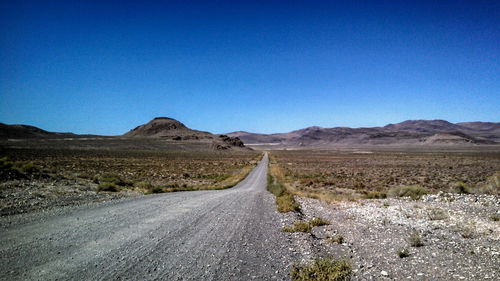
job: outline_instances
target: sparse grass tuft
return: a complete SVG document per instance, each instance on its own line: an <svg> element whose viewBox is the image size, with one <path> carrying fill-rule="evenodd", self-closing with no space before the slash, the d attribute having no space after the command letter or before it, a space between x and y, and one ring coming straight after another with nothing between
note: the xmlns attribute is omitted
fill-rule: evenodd
<svg viewBox="0 0 500 281"><path fill-rule="evenodd" d="M329 225L330 223L330 222L321 218L318 217L313 219L309 222L312 227L319 226Z"/></svg>
<svg viewBox="0 0 500 281"><path fill-rule="evenodd" d="M350 280L352 273L350 262L343 258L338 260L334 260L331 258L324 258L322 259L316 258L312 263L304 265L294 265L291 272L291 276L292 280L300 281L313 280L322 280L337 281Z"/></svg>
<svg viewBox="0 0 500 281"><path fill-rule="evenodd" d="M99 185L97 190L98 192L102 191L113 192L117 192L119 190L116 184L108 182L104 182L100 184Z"/></svg>
<svg viewBox="0 0 500 281"><path fill-rule="evenodd" d="M25 164L20 167L20 171L24 172L25 173L31 174L32 173L38 172L40 171L39 167L38 167L31 162Z"/></svg>
<svg viewBox="0 0 500 281"><path fill-rule="evenodd" d="M296 202L293 195L288 193L284 195L276 198L277 210L280 212L284 213L292 211L300 211L300 207L299 203Z"/></svg>
<svg viewBox="0 0 500 281"><path fill-rule="evenodd" d="M461 181L456 181L452 186L452 191L456 193L465 194L469 194L473 193L471 188L465 183Z"/></svg>
<svg viewBox="0 0 500 281"><path fill-rule="evenodd" d="M432 208L434 209L430 209L427 213L429 220L443 220L447 218L448 218L448 214L443 210L440 208Z"/></svg>
<svg viewBox="0 0 500 281"><path fill-rule="evenodd" d="M294 223L293 227L286 226L281 229L286 232L291 232L291 233L295 232L299 232L310 233L311 229L309 222L303 221L298 221Z"/></svg>
<svg viewBox="0 0 500 281"><path fill-rule="evenodd" d="M473 226L462 224L460 224L456 227L458 227L458 231L462 237L467 239L471 239L474 237L475 233L475 229Z"/></svg>
<svg viewBox="0 0 500 281"><path fill-rule="evenodd" d="M385 192L368 192L362 196L364 197L362 198L369 199L382 199L387 198L387 193Z"/></svg>
<svg viewBox="0 0 500 281"><path fill-rule="evenodd" d="M281 184L277 183L275 184L272 176L268 171L268 177L267 179L268 183L266 189L276 197L277 211L284 213L292 211L300 211L300 204L296 202L294 196Z"/></svg>
<svg viewBox="0 0 500 281"><path fill-rule="evenodd" d="M421 237L417 232L413 232L409 237L408 240L409 244L413 247L419 247L424 246L424 245L423 241Z"/></svg>
<svg viewBox="0 0 500 281"><path fill-rule="evenodd" d="M327 242L330 243L335 243L342 244L344 241L344 237L342 235L338 235L335 237L330 238Z"/></svg>
<svg viewBox="0 0 500 281"><path fill-rule="evenodd" d="M424 195L428 194L428 190L426 188L416 185L413 185L409 186L401 186L390 189L388 194L392 197L409 197L414 200L418 200L419 199Z"/></svg>
<svg viewBox="0 0 500 281"><path fill-rule="evenodd" d="M128 186L132 186L133 184L132 182L123 180L119 175L111 173L105 173L98 177L98 182L101 183L111 183L117 186L123 186L121 187Z"/></svg>
<svg viewBox="0 0 500 281"><path fill-rule="evenodd" d="M401 258L409 257L409 251L407 249L403 249L398 251L398 256Z"/></svg>

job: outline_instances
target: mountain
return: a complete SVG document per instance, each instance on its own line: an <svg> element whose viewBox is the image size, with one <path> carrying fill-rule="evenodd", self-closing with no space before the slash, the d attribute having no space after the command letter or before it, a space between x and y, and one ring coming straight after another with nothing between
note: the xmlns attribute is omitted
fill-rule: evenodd
<svg viewBox="0 0 500 281"><path fill-rule="evenodd" d="M238 137L247 144L252 145L267 145L271 144L289 147L318 147L364 145L452 145L475 144L500 144L500 123L484 122L471 122L454 124L443 120L409 120L395 124L389 124L383 127L359 128L340 127L330 128L325 128L314 126L286 133L270 134L255 134L247 132L235 132L227 134L232 137Z"/></svg>
<svg viewBox="0 0 500 281"><path fill-rule="evenodd" d="M72 133L59 133L46 131L42 129L33 126L27 125L23 125L17 124L11 125L0 123L0 139L20 139L43 138L56 138L71 137L75 137L80 136Z"/></svg>
<svg viewBox="0 0 500 281"><path fill-rule="evenodd" d="M226 135L215 135L208 132L194 130L187 127L182 123L174 119L166 117L158 117L145 124L139 126L123 135L124 138L158 138L175 141L191 141L211 143L217 150L229 149L234 147L243 148L244 146L243 142L237 137L230 137Z"/></svg>
<svg viewBox="0 0 500 281"><path fill-rule="evenodd" d="M145 124L138 126L134 129L124 134L123 137L144 137L167 138L175 138L179 137L182 139L197 139L212 138L213 136L211 133L194 130L188 128L182 123L174 119L166 117L158 117Z"/></svg>
<svg viewBox="0 0 500 281"><path fill-rule="evenodd" d="M151 149L189 151L194 150L198 151L215 150L248 150L243 143L238 137L232 137L225 135L217 135L206 132L191 129L187 127L182 123L174 119L165 117L158 117L145 124L139 126L121 136L111 136L81 135L70 133L64 133L50 132L33 126L25 125L8 125L0 122L0 147L26 147L49 148L61 148L96 149L100 148L113 149L120 149L124 150L135 149L147 150Z"/></svg>

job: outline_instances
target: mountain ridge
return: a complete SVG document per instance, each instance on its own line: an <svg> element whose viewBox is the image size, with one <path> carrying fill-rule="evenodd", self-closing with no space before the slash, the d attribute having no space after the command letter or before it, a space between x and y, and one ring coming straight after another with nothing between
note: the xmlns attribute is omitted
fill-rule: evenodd
<svg viewBox="0 0 500 281"><path fill-rule="evenodd" d="M445 120L407 120L402 122L393 124L388 124L382 127L362 127L358 128L340 127L325 128L316 126L307 127L302 129L291 131L287 133L259 134L241 131L237 132L228 133L229 136L238 137L248 145L272 144L293 147L305 147L332 146L339 145L343 146L356 145L424 145L444 144L448 145L459 144L471 144L475 145L488 144L500 144L500 123L492 122L463 122L454 124Z"/></svg>

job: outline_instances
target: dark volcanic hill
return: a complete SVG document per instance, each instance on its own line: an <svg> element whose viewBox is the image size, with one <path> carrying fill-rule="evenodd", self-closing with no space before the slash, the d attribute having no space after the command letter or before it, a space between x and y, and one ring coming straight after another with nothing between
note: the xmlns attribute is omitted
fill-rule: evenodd
<svg viewBox="0 0 500 281"><path fill-rule="evenodd" d="M223 150L240 149L247 150L242 141L236 137L230 137L226 135L217 135L202 131L192 130L177 120L165 117L158 117L143 125L139 126L132 130L121 136L111 136L81 135L70 133L63 133L49 132L33 126L25 125L9 125L0 123L0 147L17 147L58 148L97 149L101 148L112 149L136 149L147 150L151 149L188 151L193 150Z"/></svg>
<svg viewBox="0 0 500 281"><path fill-rule="evenodd" d="M238 137L244 142L248 144L270 144L294 147L317 147L340 146L363 145L452 145L475 144L500 144L500 123L472 122L455 124L442 120L409 120L400 123L387 125L383 127L359 128L338 127L332 128L325 128L314 126L286 133L271 134L269 135L244 132L239 132L229 133L228 135L234 137Z"/></svg>
<svg viewBox="0 0 500 281"><path fill-rule="evenodd" d="M166 117L158 117L145 124L139 126L123 135L124 138L158 138L175 141L191 141L211 143L217 150L228 149L232 147L244 147L243 142L237 137L230 137L226 135L215 135L208 132L194 130L187 127L182 123L174 119Z"/></svg>
<svg viewBox="0 0 500 281"><path fill-rule="evenodd" d="M174 138L178 136L182 138L190 137L193 139L201 139L214 137L211 133L194 130L188 128L182 123L174 119L166 117L158 117L145 124L139 126L123 135L125 137L143 137Z"/></svg>

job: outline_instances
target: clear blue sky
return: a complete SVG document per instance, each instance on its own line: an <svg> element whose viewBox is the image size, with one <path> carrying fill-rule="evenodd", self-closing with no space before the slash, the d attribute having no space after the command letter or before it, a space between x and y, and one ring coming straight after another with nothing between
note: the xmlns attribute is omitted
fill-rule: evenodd
<svg viewBox="0 0 500 281"><path fill-rule="evenodd" d="M343 126L376 126L412 119L444 119L452 122L469 121L500 121L500 1L170 1L7 1L0 3L0 122L30 124L47 130L110 135L121 134L160 115L175 118L192 128L219 133L241 130L266 133L288 131L314 125L326 127Z"/></svg>

